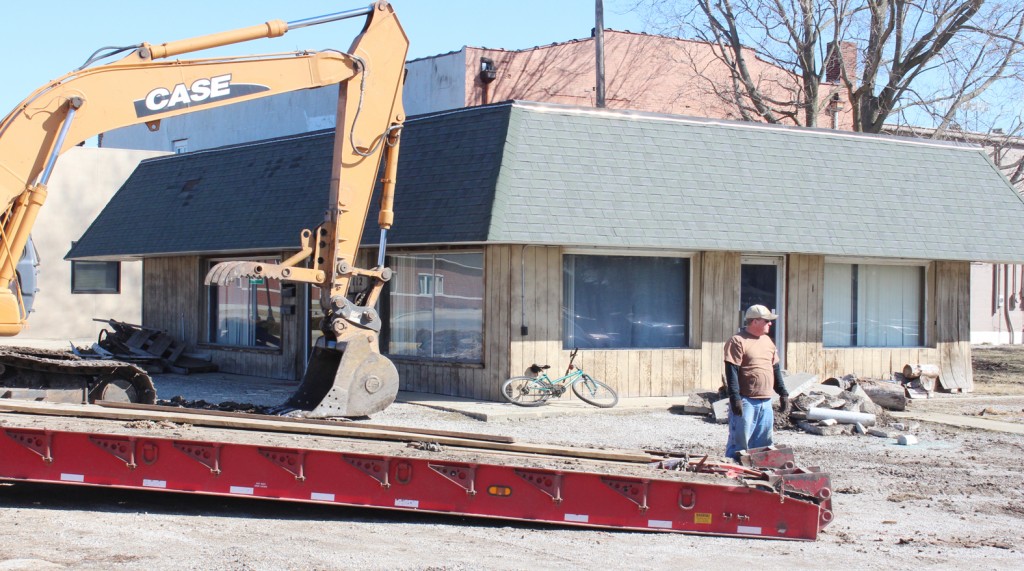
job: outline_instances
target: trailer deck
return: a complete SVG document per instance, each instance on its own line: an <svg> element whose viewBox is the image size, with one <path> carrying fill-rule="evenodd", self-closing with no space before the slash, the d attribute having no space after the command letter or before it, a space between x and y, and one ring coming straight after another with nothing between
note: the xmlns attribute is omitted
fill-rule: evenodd
<svg viewBox="0 0 1024 571"><path fill-rule="evenodd" d="M706 458L656 456L642 451L589 449L521 443L485 435L451 434L351 423L308 422L250 415L212 414L165 407L142 409L0 401L0 480L117 488L414 511L586 527L786 539L812 540L832 519L830 486L827 474L796 466L791 448L752 450L742 465Z"/></svg>

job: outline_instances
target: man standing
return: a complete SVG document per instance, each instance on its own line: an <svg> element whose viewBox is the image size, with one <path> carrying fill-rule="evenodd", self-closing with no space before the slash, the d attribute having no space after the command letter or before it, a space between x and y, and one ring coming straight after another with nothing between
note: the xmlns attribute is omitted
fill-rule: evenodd
<svg viewBox="0 0 1024 571"><path fill-rule="evenodd" d="M736 460L740 451L772 445L774 417L771 400L773 391L779 394L782 414L787 414L789 410L788 393L784 384L776 347L768 333L773 322L778 316L762 305L753 305L746 310L744 328L725 343L725 363L728 397L730 401L729 438L725 455Z"/></svg>

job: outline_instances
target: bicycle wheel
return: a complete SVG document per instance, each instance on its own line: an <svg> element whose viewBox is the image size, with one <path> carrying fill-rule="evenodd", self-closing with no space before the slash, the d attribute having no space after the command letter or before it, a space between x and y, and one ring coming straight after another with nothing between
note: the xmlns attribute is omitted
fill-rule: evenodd
<svg viewBox="0 0 1024 571"><path fill-rule="evenodd" d="M535 407L545 404L552 394L543 383L532 377L523 376L511 378L503 383L500 392L502 397L507 401L518 406L529 407Z"/></svg>
<svg viewBox="0 0 1024 571"><path fill-rule="evenodd" d="M618 396L615 390L608 385L585 374L571 384L572 391L578 397L585 402L594 406L602 408L610 408L616 405L618 401Z"/></svg>

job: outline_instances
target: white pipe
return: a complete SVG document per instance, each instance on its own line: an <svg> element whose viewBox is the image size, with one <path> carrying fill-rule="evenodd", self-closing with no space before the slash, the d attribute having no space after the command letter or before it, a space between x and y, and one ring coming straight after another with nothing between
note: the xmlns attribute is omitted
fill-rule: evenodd
<svg viewBox="0 0 1024 571"><path fill-rule="evenodd" d="M876 422L876 416L873 414L850 411L811 407L807 412L807 420L820 420L833 419L842 424L855 424L859 423L864 426L874 426Z"/></svg>

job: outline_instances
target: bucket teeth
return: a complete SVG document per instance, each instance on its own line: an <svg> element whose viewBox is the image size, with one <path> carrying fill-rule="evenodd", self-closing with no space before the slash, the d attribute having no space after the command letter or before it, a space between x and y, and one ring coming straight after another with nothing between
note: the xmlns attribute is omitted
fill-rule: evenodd
<svg viewBox="0 0 1024 571"><path fill-rule="evenodd" d="M277 278L281 278L281 267L277 265L243 261L231 261L216 264L207 274L205 280L205 285L227 285L238 279Z"/></svg>

